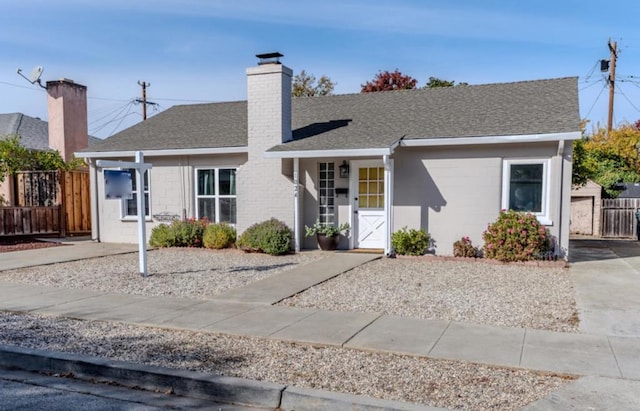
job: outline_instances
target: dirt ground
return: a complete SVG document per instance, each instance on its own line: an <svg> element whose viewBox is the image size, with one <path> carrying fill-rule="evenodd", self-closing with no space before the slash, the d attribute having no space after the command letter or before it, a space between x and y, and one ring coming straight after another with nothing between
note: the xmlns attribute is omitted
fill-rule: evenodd
<svg viewBox="0 0 640 411"><path fill-rule="evenodd" d="M40 241L6 241L4 242L0 242L0 253L34 249L45 248L60 246L61 244L56 242Z"/></svg>

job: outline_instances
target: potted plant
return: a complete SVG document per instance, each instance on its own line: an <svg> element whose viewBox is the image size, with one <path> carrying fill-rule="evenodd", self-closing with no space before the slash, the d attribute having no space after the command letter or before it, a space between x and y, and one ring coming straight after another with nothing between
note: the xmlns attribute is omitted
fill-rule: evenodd
<svg viewBox="0 0 640 411"><path fill-rule="evenodd" d="M315 224L310 227L305 225L306 236L316 236L319 245L322 250L334 250L337 248L338 240L340 234L345 234L351 228L347 222L337 226L331 223L322 223L318 220L316 220Z"/></svg>

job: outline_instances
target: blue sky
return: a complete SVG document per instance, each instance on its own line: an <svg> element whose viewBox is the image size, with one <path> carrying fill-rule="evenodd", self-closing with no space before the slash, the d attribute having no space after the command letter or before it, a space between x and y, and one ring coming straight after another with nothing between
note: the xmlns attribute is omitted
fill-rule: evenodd
<svg viewBox="0 0 640 411"><path fill-rule="evenodd" d="M291 0L117 0L99 1L73 0L25 0L3 2L0 11L0 50L4 51L0 63L0 113L18 112L47 119L45 91L17 76L16 69L21 67L28 76L34 66L44 66L43 81L67 77L88 87L89 133L103 138L141 120L141 106L129 103L141 94L138 80L149 82L148 99L159 104L158 111L189 102L242 100L246 98L245 68L256 64L256 53L278 51L286 55L282 61L297 73L303 69L318 76L325 74L337 83L336 93L355 93L379 71L397 69L419 80L419 86L425 84L430 76L474 84L504 82L573 76L579 76L581 116L605 125L607 116L608 92L598 61L609 57L607 38L617 41L619 50L615 103L615 124L640 120L640 26L637 22L640 2L627 0L604 3L595 1L437 0L325 0L321 1Z"/></svg>

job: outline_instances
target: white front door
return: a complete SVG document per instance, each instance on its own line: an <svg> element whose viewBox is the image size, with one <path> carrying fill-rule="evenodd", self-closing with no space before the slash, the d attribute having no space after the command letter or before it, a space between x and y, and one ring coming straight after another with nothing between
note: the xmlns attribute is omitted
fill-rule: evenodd
<svg viewBox="0 0 640 411"><path fill-rule="evenodd" d="M379 249L385 249L386 226L384 204L384 167L380 161L352 161L352 191L356 194L353 199L354 215L354 248Z"/></svg>

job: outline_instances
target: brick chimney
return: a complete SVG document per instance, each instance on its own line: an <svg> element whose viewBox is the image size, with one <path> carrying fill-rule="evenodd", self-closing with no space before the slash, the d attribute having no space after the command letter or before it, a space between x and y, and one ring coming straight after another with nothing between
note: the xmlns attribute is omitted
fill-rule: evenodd
<svg viewBox="0 0 640 411"><path fill-rule="evenodd" d="M257 153L262 157L262 152L271 147L292 140L291 121L291 86L292 70L279 62L280 52L256 55L261 60L257 66L247 68L248 134L248 140L250 152L255 148Z"/></svg>
<svg viewBox="0 0 640 411"><path fill-rule="evenodd" d="M54 81L48 81L46 85L48 96L48 132L50 148L58 150L65 162L73 158L73 153L87 147L88 141L87 104L86 86L77 84L67 78Z"/></svg>
<svg viewBox="0 0 640 411"><path fill-rule="evenodd" d="M264 152L270 148L292 139L291 120L292 116L291 101L291 86L292 70L278 62L282 54L276 53L256 55L260 60L257 66L247 68L247 113L248 161L238 171L237 197L238 205L237 211L238 221L237 228L240 233L251 224L275 217L293 227L292 188L291 182L292 168L292 161L264 157Z"/></svg>

